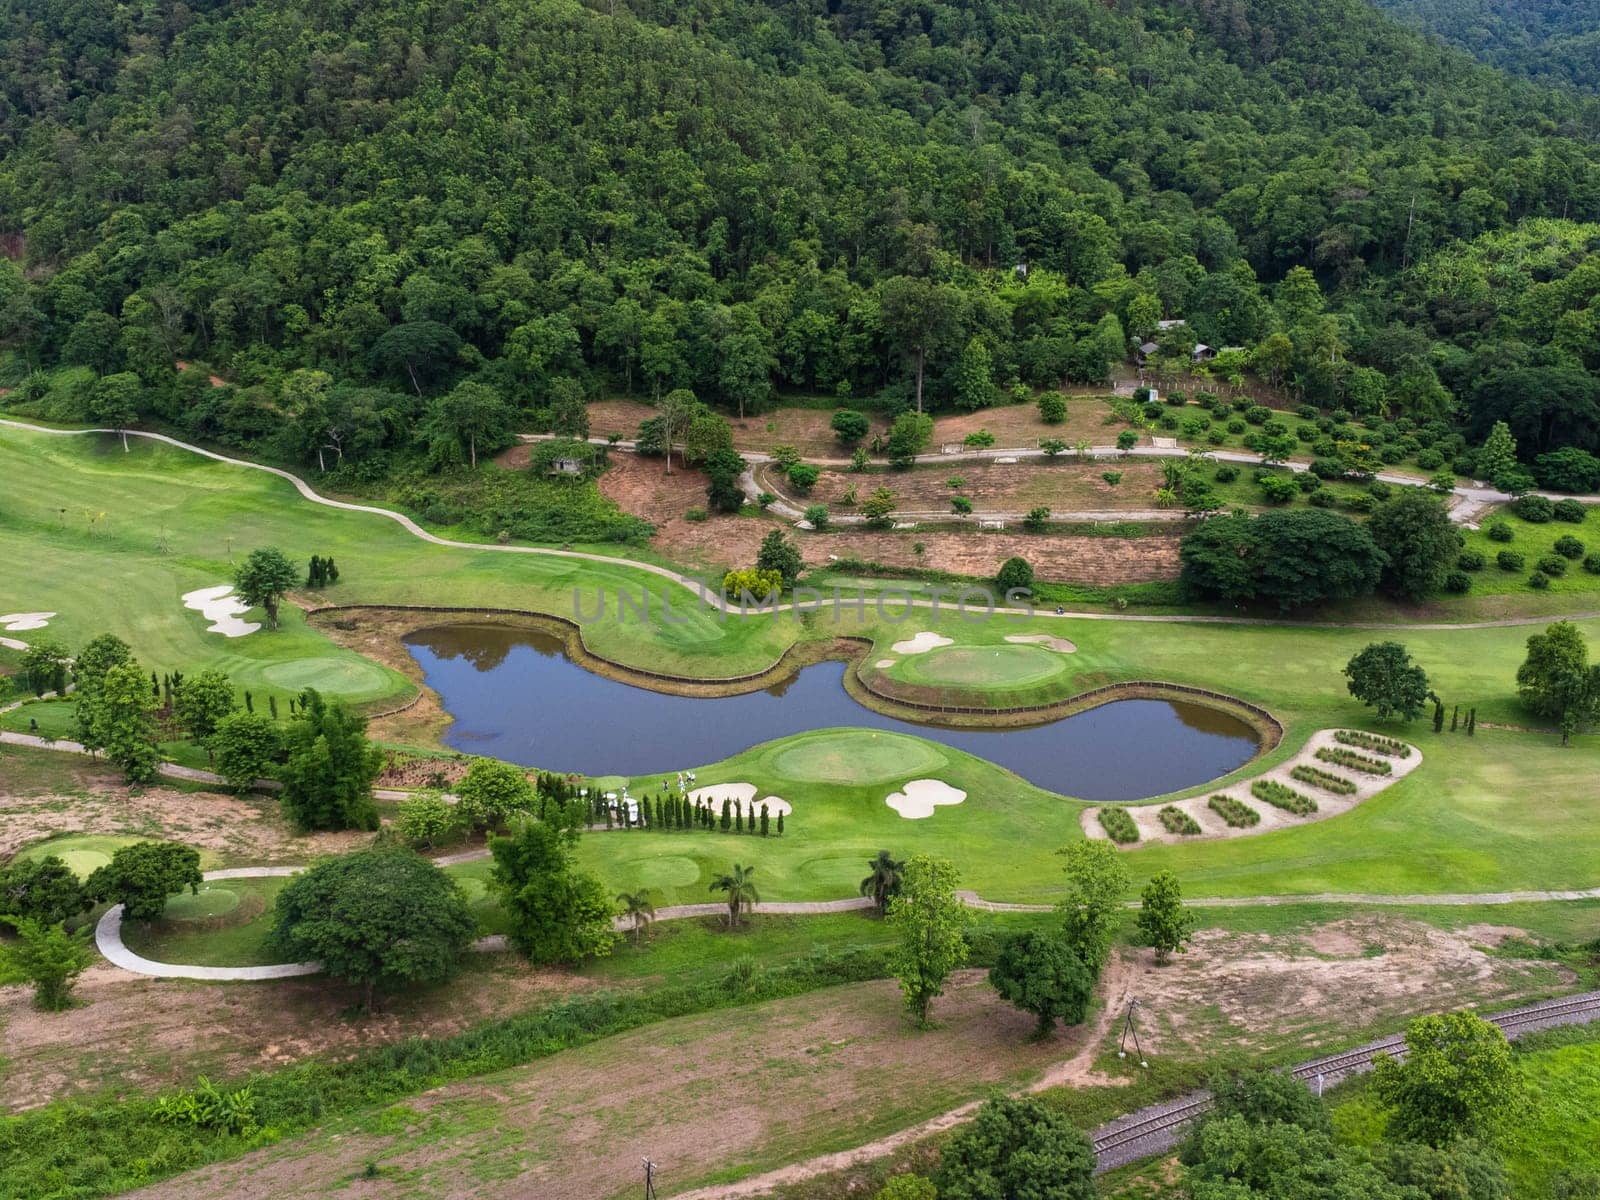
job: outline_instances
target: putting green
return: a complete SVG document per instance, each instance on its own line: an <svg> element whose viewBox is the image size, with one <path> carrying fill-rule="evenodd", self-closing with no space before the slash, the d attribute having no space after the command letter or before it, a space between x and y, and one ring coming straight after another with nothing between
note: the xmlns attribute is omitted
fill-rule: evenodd
<svg viewBox="0 0 1600 1200"><path fill-rule="evenodd" d="M780 750L770 759L773 771L789 779L817 783L866 784L901 780L942 767L948 759L934 744L901 734L858 729L854 730L830 730L802 736Z"/></svg>
<svg viewBox="0 0 1600 1200"><path fill-rule="evenodd" d="M80 879L84 879L96 869L108 864L115 850L148 839L95 835L76 835L49 839L25 848L14 857L19 860L39 860L53 855L60 858Z"/></svg>
<svg viewBox="0 0 1600 1200"><path fill-rule="evenodd" d="M197 893L184 892L170 897L163 913L164 919L180 921L208 919L222 916L237 909L240 903L240 895L230 888L212 884L203 884Z"/></svg>
<svg viewBox="0 0 1600 1200"><path fill-rule="evenodd" d="M329 695L369 694L382 691L388 677L381 667L365 660L326 656L293 659L263 667L261 674L266 681L287 691L297 691L310 687Z"/></svg>
<svg viewBox="0 0 1600 1200"><path fill-rule="evenodd" d="M939 686L990 687L1012 687L1033 685L1050 680L1067 672L1067 661L1059 654L1035 645L991 645L987 646L953 646L934 650L922 655L907 658L892 670L893 674L907 681Z"/></svg>
<svg viewBox="0 0 1600 1200"><path fill-rule="evenodd" d="M623 860L623 868L629 878L636 880L639 887L677 887L691 885L699 879L701 873L700 864L688 856L672 854L663 854Z"/></svg>

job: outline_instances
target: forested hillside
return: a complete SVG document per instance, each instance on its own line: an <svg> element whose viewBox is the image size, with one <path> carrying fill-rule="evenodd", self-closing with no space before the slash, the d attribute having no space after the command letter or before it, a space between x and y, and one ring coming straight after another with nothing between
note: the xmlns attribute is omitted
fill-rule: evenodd
<svg viewBox="0 0 1600 1200"><path fill-rule="evenodd" d="M1465 49L1479 60L1546 84L1575 87L1590 92L1600 91L1600 0L1377 0L1380 7L1409 24L1427 30L1452 45Z"/></svg>
<svg viewBox="0 0 1600 1200"><path fill-rule="evenodd" d="M1247 348L1254 366L1316 404L1482 424L1483 389L1506 371L1566 373L1573 428L1600 429L1600 230L1600 102L1516 82L1385 21L1358 0L923 2L896 0L576 4L566 0L299 0L123 6L19 0L3 16L0 161L0 337L16 352L18 396L57 417L155 415L200 435L247 446L273 435L300 458L380 456L423 430L439 461L478 450L432 399L468 383L478 411L497 400L545 420L553 399L613 390L655 396L679 387L732 411L764 403L779 389L825 392L889 406L910 403L924 364L928 403L952 402L961 364L988 386L961 392L967 404L1009 388L1098 380L1164 317L1189 317L1186 339ZM1495 275L1510 241L1556 246L1513 296ZM68 395L20 372L60 362L85 369ZM174 360L201 362L238 387L209 388L201 371L174 374Z"/></svg>

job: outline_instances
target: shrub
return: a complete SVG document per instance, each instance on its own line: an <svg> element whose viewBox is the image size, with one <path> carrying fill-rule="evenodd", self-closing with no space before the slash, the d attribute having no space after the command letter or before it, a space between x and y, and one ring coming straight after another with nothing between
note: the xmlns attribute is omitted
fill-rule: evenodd
<svg viewBox="0 0 1600 1200"><path fill-rule="evenodd" d="M1125 452L1131 450L1137 445L1138 435L1134 430L1126 429L1118 433L1116 441L1117 450Z"/></svg>
<svg viewBox="0 0 1600 1200"><path fill-rule="evenodd" d="M1591 554L1584 559L1583 566L1585 571L1592 574L1600 574L1600 554Z"/></svg>
<svg viewBox="0 0 1600 1200"><path fill-rule="evenodd" d="M1558 554L1547 554L1539 557L1535 564L1535 570L1554 578L1563 576L1566 572L1568 564L1567 559Z"/></svg>
<svg viewBox="0 0 1600 1200"><path fill-rule="evenodd" d="M1512 509L1517 516L1531 523L1546 523L1554 518L1554 504L1544 496L1530 494L1522 496L1513 502Z"/></svg>
<svg viewBox="0 0 1600 1200"><path fill-rule="evenodd" d="M1331 508L1336 507L1339 501L1338 496L1330 490L1318 490L1311 493L1307 498L1308 503L1319 508Z"/></svg>
<svg viewBox="0 0 1600 1200"><path fill-rule="evenodd" d="M1004 593L1014 590L1031 591L1034 575L1031 565L1018 555L1006 560L1000 568L996 578L997 587Z"/></svg>
<svg viewBox="0 0 1600 1200"><path fill-rule="evenodd" d="M1340 459L1332 457L1317 457L1311 463L1309 469L1311 473L1324 480L1333 480L1342 477L1345 471L1344 463Z"/></svg>
<svg viewBox="0 0 1600 1200"><path fill-rule="evenodd" d="M685 520L692 523L700 523L708 520L708 513L706 509L702 507L693 507L685 511L684 518Z"/></svg>
<svg viewBox="0 0 1600 1200"><path fill-rule="evenodd" d="M1338 795L1351 795L1357 791L1357 786L1351 781L1337 775L1306 764L1300 764L1291 769L1291 777L1298 781Z"/></svg>
<svg viewBox="0 0 1600 1200"><path fill-rule="evenodd" d="M1374 480L1367 485L1367 492L1380 501L1390 499L1393 490L1390 484L1381 480Z"/></svg>
<svg viewBox="0 0 1600 1200"><path fill-rule="evenodd" d="M1219 794L1211 796L1207 805L1222 818L1227 825L1236 828L1248 828L1260 823L1260 814L1249 806L1229 796Z"/></svg>
<svg viewBox="0 0 1600 1200"><path fill-rule="evenodd" d="M970 448L989 448L995 444L995 436L984 428L964 436L963 445Z"/></svg>
<svg viewBox="0 0 1600 1200"><path fill-rule="evenodd" d="M1023 521L1023 526L1027 531L1035 533L1043 532L1051 515L1051 510L1044 506L1038 506L1028 512Z"/></svg>
<svg viewBox="0 0 1600 1200"><path fill-rule="evenodd" d="M1490 523L1485 527L1485 531L1490 540L1501 543L1508 543L1514 540L1514 531L1508 523L1502 520L1497 520Z"/></svg>
<svg viewBox="0 0 1600 1200"><path fill-rule="evenodd" d="M1416 457L1417 466L1422 470L1433 472L1444 466L1444 456L1435 449L1429 448L1419 452Z"/></svg>
<svg viewBox="0 0 1600 1200"><path fill-rule="evenodd" d="M1218 483L1231 483L1239 478L1239 467L1228 464L1216 467L1214 478Z"/></svg>
<svg viewBox="0 0 1600 1200"><path fill-rule="evenodd" d="M1274 474L1264 474L1257 479L1257 484L1267 501L1272 504L1284 504L1290 502L1299 491L1292 477Z"/></svg>
<svg viewBox="0 0 1600 1200"><path fill-rule="evenodd" d="M1296 485L1302 493L1312 493L1322 487L1323 480L1308 471L1297 474L1294 478Z"/></svg>
<svg viewBox="0 0 1600 1200"><path fill-rule="evenodd" d="M1459 570L1476 572L1483 569L1486 563L1485 557L1481 552L1473 550L1466 550L1458 556L1456 565Z"/></svg>
<svg viewBox="0 0 1600 1200"><path fill-rule="evenodd" d="M1106 471L1101 474L1101 478L1110 486L1117 486L1123 478L1123 472L1117 471Z"/></svg>
<svg viewBox="0 0 1600 1200"><path fill-rule="evenodd" d="M1065 396L1058 392L1047 392L1040 396L1038 403L1038 407L1041 420L1048 424L1059 424L1065 421L1067 416L1067 401Z"/></svg>
<svg viewBox="0 0 1600 1200"><path fill-rule="evenodd" d="M1502 550L1497 555L1497 564L1500 569L1507 572L1519 572L1525 567L1525 557L1520 551Z"/></svg>
<svg viewBox="0 0 1600 1200"><path fill-rule="evenodd" d="M958 495L953 497L951 502L952 506L952 511L957 514L966 515L972 513L973 509L973 503L971 499L967 497Z"/></svg>
<svg viewBox="0 0 1600 1200"><path fill-rule="evenodd" d="M1570 498L1555 502L1552 511L1554 518L1560 521L1577 524L1582 523L1586 518L1588 509L1582 502Z"/></svg>
<svg viewBox="0 0 1600 1200"><path fill-rule="evenodd" d="M1374 510L1378 503L1378 498L1367 492L1359 492L1348 496L1344 501L1346 508L1353 512L1360 513L1368 513Z"/></svg>
<svg viewBox="0 0 1600 1200"><path fill-rule="evenodd" d="M462 814L457 806L446 801L437 792L420 792L399 802L395 826L400 836L409 842L430 847L459 828Z"/></svg>
<svg viewBox="0 0 1600 1200"><path fill-rule="evenodd" d="M1251 792L1255 797L1280 809L1301 816L1308 815L1317 811L1317 805L1314 800L1282 784L1271 780L1259 779L1251 782Z"/></svg>
<svg viewBox="0 0 1600 1200"><path fill-rule="evenodd" d="M1443 581L1445 590L1450 593L1459 595L1469 593L1472 587L1472 579L1470 575L1459 570L1447 572Z"/></svg>
<svg viewBox="0 0 1600 1200"><path fill-rule="evenodd" d="M828 528L829 522L829 511L826 505L817 504L809 506L804 510L803 519L817 531L822 531Z"/></svg>
<svg viewBox="0 0 1600 1200"><path fill-rule="evenodd" d="M1246 422L1240 419L1236 418L1228 420L1226 427L1228 433L1236 435L1243 434L1247 428Z"/></svg>
<svg viewBox="0 0 1600 1200"><path fill-rule="evenodd" d="M1547 590L1550 586L1551 581L1549 577L1541 572L1536 571L1528 578L1528 583L1530 587L1536 590Z"/></svg>
<svg viewBox="0 0 1600 1200"><path fill-rule="evenodd" d="M1103 807L1098 810L1098 820L1110 839L1119 844L1132 844L1139 840L1138 830L1133 820L1126 810L1120 807Z"/></svg>
<svg viewBox="0 0 1600 1200"><path fill-rule="evenodd" d="M1570 535L1563 535L1555 541L1553 548L1557 554L1565 558L1575 560L1582 558L1585 553L1585 546L1582 541Z"/></svg>
<svg viewBox="0 0 1600 1200"><path fill-rule="evenodd" d="M1392 774L1392 766L1388 761L1373 758L1342 747L1324 747L1316 750L1315 757L1322 761L1371 775L1386 776Z"/></svg>
<svg viewBox="0 0 1600 1200"><path fill-rule="evenodd" d="M1356 747L1392 757L1404 759L1410 756L1411 746L1399 740L1363 731L1339 730L1334 733L1335 740L1343 744Z"/></svg>
<svg viewBox="0 0 1600 1200"><path fill-rule="evenodd" d="M772 447L770 453L773 460L778 466L786 471L800 463L801 457L799 450L793 444L777 444Z"/></svg>
<svg viewBox="0 0 1600 1200"><path fill-rule="evenodd" d="M1272 411L1269 407L1261 405L1252 405L1244 411L1244 418L1249 424L1259 426L1264 425L1272 416Z"/></svg>
<svg viewBox="0 0 1600 1200"><path fill-rule="evenodd" d="M865 414L855 410L841 409L833 414L830 425L840 442L846 445L852 445L866 436L870 428L869 420Z"/></svg>
<svg viewBox="0 0 1600 1200"><path fill-rule="evenodd" d="M801 495L809 494L820 476L820 470L811 464L797 463L787 468L787 478L792 487Z"/></svg>
<svg viewBox="0 0 1600 1200"><path fill-rule="evenodd" d="M1194 836L1202 833L1201 826L1186 812L1172 805L1167 805L1160 810L1158 815L1164 828L1170 833L1181 836Z"/></svg>

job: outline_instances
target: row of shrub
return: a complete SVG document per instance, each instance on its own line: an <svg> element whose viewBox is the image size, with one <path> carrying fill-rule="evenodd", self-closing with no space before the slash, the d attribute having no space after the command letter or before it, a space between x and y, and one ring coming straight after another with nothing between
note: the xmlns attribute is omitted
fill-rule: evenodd
<svg viewBox="0 0 1600 1200"><path fill-rule="evenodd" d="M1520 497L1512 503L1512 511L1519 517L1531 523L1543 524L1555 520L1581 524L1586 518L1587 507L1575 499L1552 501L1543 495L1529 494Z"/></svg>
<svg viewBox="0 0 1600 1200"><path fill-rule="evenodd" d="M1251 792L1256 798L1297 816L1304 816L1316 812L1318 808L1316 801L1307 796L1273 780L1258 779L1251 783Z"/></svg>
<svg viewBox="0 0 1600 1200"><path fill-rule="evenodd" d="M1320 760L1375 776L1386 776L1392 773L1392 765L1388 761L1372 758L1341 747L1324 747L1317 750L1315 756Z"/></svg>
<svg viewBox="0 0 1600 1200"><path fill-rule="evenodd" d="M1134 821L1127 811L1120 807L1102 807L1098 812L1099 821L1109 838L1114 842L1120 844L1131 844L1139 841L1139 834Z"/></svg>
<svg viewBox="0 0 1600 1200"><path fill-rule="evenodd" d="M1221 794L1215 794L1208 801L1208 806L1222 818L1229 827L1240 828L1248 828L1260 823L1260 813L1234 798Z"/></svg>
<svg viewBox="0 0 1600 1200"><path fill-rule="evenodd" d="M1158 815L1164 828L1171 834L1183 836L1194 836L1202 833L1201 827L1191 815L1173 805L1167 805L1160 810Z"/></svg>
<svg viewBox="0 0 1600 1200"><path fill-rule="evenodd" d="M1355 747L1391 757L1403 759L1408 758L1411 752L1411 747L1403 741L1363 731L1345 730L1337 730L1334 735L1335 740L1346 745Z"/></svg>
<svg viewBox="0 0 1600 1200"><path fill-rule="evenodd" d="M1291 775L1295 780L1337 795L1352 795L1357 791L1357 787L1351 780L1306 764L1301 764L1292 768Z"/></svg>

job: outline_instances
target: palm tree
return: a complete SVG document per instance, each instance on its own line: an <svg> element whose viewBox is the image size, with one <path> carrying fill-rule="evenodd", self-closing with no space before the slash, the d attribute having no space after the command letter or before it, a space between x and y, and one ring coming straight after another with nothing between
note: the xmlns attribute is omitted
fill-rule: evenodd
<svg viewBox="0 0 1600 1200"><path fill-rule="evenodd" d="M894 859L887 850L880 850L875 859L869 861L870 874L860 882L859 893L863 896L871 896L881 913L886 910L888 902L899 890L901 882L901 873L904 863Z"/></svg>
<svg viewBox="0 0 1600 1200"><path fill-rule="evenodd" d="M638 944L641 932L647 924L655 919L656 912L655 907L646 892L626 892L618 894L617 899L623 908L623 915L630 919L630 927L635 945Z"/></svg>
<svg viewBox="0 0 1600 1200"><path fill-rule="evenodd" d="M745 867L735 863L731 872L718 877L709 887L712 892L726 892L730 926L736 926L739 922L741 912L759 902L759 895L751 880L755 867Z"/></svg>

